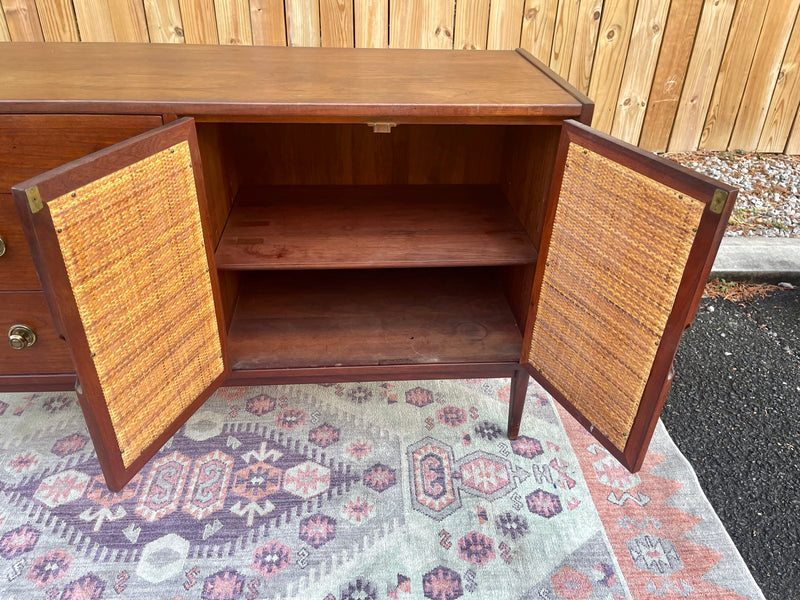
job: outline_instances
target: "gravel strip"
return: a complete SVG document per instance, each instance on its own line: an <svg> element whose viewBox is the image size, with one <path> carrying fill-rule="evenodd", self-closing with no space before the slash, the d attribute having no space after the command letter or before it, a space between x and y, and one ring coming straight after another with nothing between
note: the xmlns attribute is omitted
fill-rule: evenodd
<svg viewBox="0 0 800 600"><path fill-rule="evenodd" d="M717 152L698 151L694 152L666 154L662 155L687 167L737 187L740 191L726 232L726 236L800 237L800 157L772 154Z"/></svg>

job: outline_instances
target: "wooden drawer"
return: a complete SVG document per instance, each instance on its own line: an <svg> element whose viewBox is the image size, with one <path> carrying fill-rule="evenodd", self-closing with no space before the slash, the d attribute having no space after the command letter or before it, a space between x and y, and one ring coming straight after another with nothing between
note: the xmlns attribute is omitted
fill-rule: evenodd
<svg viewBox="0 0 800 600"><path fill-rule="evenodd" d="M39 290L40 286L10 194L10 187L38 174L159 126L163 123L161 116L141 115L38 115L34 114L10 115L0 115L0 226L0 234L6 245L5 255L0 257L0 291L17 290Z"/></svg>
<svg viewBox="0 0 800 600"><path fill-rule="evenodd" d="M53 326L43 292L5 292L0 294L0 333L4 337L0 343L0 375L44 374L61 373L73 373L74 370L66 343L58 337ZM12 349L8 342L8 331L12 324L24 324L33 328L37 335L37 340L32 346L19 350Z"/></svg>
<svg viewBox="0 0 800 600"><path fill-rule="evenodd" d="M0 235L6 250L0 258L0 291L17 290L39 290L40 286L22 229L10 194L0 193Z"/></svg>
<svg viewBox="0 0 800 600"><path fill-rule="evenodd" d="M161 116L145 115L42 115L32 114L10 115L0 115L0 192L8 192L11 186L43 172L159 126L163 123Z"/></svg>

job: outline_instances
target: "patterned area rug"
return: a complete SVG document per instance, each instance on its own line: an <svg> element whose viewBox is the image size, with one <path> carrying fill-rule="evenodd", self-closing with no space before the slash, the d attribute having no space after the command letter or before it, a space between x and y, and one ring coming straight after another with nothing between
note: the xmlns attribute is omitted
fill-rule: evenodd
<svg viewBox="0 0 800 600"><path fill-rule="evenodd" d="M93 600L101 598L210 600L272 598L314 600L492 599L763 598L699 487L691 469L660 425L642 472L630 475L536 385L530 386L521 437L513 443L504 438L509 380L465 380L223 389L216 394L120 494L106 490L74 394L0 394L0 599Z"/></svg>

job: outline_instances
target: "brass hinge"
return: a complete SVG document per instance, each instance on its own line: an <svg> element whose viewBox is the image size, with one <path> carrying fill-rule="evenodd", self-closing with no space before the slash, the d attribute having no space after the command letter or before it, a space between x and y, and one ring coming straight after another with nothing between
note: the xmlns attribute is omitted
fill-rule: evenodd
<svg viewBox="0 0 800 600"><path fill-rule="evenodd" d="M726 191L720 189L716 189L713 195L711 202L709 206L710 211L716 214L721 214L729 195Z"/></svg>
<svg viewBox="0 0 800 600"><path fill-rule="evenodd" d="M37 186L33 186L25 190L31 213L36 213L43 209L43 203Z"/></svg>

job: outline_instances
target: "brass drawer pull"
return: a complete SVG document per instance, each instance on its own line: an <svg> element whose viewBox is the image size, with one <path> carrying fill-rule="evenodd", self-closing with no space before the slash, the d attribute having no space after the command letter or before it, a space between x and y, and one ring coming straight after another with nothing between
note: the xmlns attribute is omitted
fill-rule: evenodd
<svg viewBox="0 0 800 600"><path fill-rule="evenodd" d="M32 345L36 342L37 338L36 332L30 326L23 324L14 324L9 329L8 336L10 347L17 350L21 350Z"/></svg>
<svg viewBox="0 0 800 600"><path fill-rule="evenodd" d="M3 238L0 235L0 256L4 255L6 251L6 244Z"/></svg>

